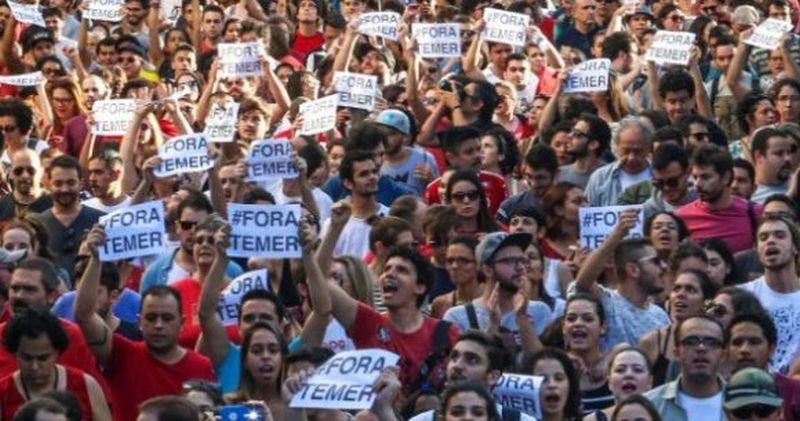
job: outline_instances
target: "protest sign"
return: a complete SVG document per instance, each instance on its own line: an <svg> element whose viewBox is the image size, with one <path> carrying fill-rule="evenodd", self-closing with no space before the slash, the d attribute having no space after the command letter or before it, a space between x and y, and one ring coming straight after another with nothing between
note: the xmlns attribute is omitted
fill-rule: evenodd
<svg viewBox="0 0 800 421"><path fill-rule="evenodd" d="M683 32L659 30L655 35L647 52L647 59L658 64L671 64L686 65L689 63L691 50L695 38L695 34L690 32Z"/></svg>
<svg viewBox="0 0 800 421"><path fill-rule="evenodd" d="M231 281L224 289L221 294L219 303L217 309L217 313L224 326L233 326L238 325L241 299L247 292L258 289L271 291L267 268L244 273Z"/></svg>
<svg viewBox="0 0 800 421"><path fill-rule="evenodd" d="M292 160L292 153L293 149L289 140L267 139L257 141L251 144L247 159L247 174L246 179L248 182L255 181L265 181L284 178L296 178L299 173Z"/></svg>
<svg viewBox="0 0 800 421"><path fill-rule="evenodd" d="M262 55L263 47L260 42L250 42L246 43L222 43L218 44L219 67L220 77L242 77L262 75Z"/></svg>
<svg viewBox="0 0 800 421"><path fill-rule="evenodd" d="M349 410L357 410L370 408L376 396L373 384L384 368L396 365L400 356L387 351L378 349L365 349L361 350L341 352L332 357L316 370L314 375L310 377L300 390L294 396L290 404L290 408L319 408Z"/></svg>
<svg viewBox="0 0 800 421"><path fill-rule="evenodd" d="M370 13L361 13L358 17L358 32L365 35L385 38L396 41L398 39L397 28L401 18L400 14L393 12L374 12Z"/></svg>
<svg viewBox="0 0 800 421"><path fill-rule="evenodd" d="M94 135L117 136L121 136L125 134L133 118L133 114L136 107L136 102L132 99L118 99L116 100L109 100L95 101L92 108L92 113L94 120L94 124L92 130Z"/></svg>
<svg viewBox="0 0 800 421"><path fill-rule="evenodd" d="M564 82L564 93L569 94L579 92L605 92L608 87L608 72L611 67L611 60L604 58L585 61L572 69Z"/></svg>
<svg viewBox="0 0 800 421"><path fill-rule="evenodd" d="M540 395L539 393L541 384L543 380L543 376L535 376L518 374L504 373L497 382L491 391L497 404L507 408L515 409L521 412L535 417L541 419Z"/></svg>
<svg viewBox="0 0 800 421"><path fill-rule="evenodd" d="M166 246L166 237L164 219L164 205L162 201L157 200L149 202L126 207L100 218L99 223L105 228L106 238L105 244L98 249L100 260L104 262L160 254Z"/></svg>
<svg viewBox="0 0 800 421"><path fill-rule="evenodd" d="M498 9L486 8L484 14L485 27L482 33L483 40L487 41L520 46L524 46L526 41L526 33L530 20L530 16L523 14L503 11Z"/></svg>
<svg viewBox="0 0 800 421"><path fill-rule="evenodd" d="M258 257L268 259L298 258L302 257L302 247L299 240L299 222L301 215L301 209L299 205L274 205L270 206L228 203L228 217L231 224L230 246L227 254L232 257Z"/></svg>
<svg viewBox="0 0 800 421"><path fill-rule="evenodd" d="M299 108L299 112L303 119L303 124L300 130L300 135L312 135L324 132L335 128L336 118L336 114L338 103L338 95L334 94L319 99L301 104Z"/></svg>
<svg viewBox="0 0 800 421"><path fill-rule="evenodd" d="M641 205L632 205L630 206L585 207L579 209L580 231L580 239L581 247L592 249L596 249L614 229L618 223L619 215L624 211L630 209L639 209L637 224L630 231L626 238L637 238L643 236L644 216Z"/></svg>
<svg viewBox="0 0 800 421"><path fill-rule="evenodd" d="M159 15L160 19L171 24L175 24L178 20L181 15L181 10L182 0L161 0L160 2Z"/></svg>
<svg viewBox="0 0 800 421"><path fill-rule="evenodd" d="M228 102L223 105L218 104L214 104L207 118L207 122L204 133L208 141L212 143L228 143L233 141L236 130L236 126L238 119L239 102Z"/></svg>
<svg viewBox="0 0 800 421"><path fill-rule="evenodd" d="M746 44L765 49L772 50L779 48L781 37L792 29L792 24L788 22L772 18L768 18L755 28L751 36L744 41Z"/></svg>
<svg viewBox="0 0 800 421"><path fill-rule="evenodd" d="M16 2L9 0L8 4L15 19L19 22L35 25L46 28L45 22L41 12L36 4L25 4Z"/></svg>
<svg viewBox="0 0 800 421"><path fill-rule="evenodd" d="M124 6L125 0L90 0L88 9L86 11L84 17L88 19L115 22L121 21L123 16L122 7Z"/></svg>
<svg viewBox="0 0 800 421"><path fill-rule="evenodd" d="M214 164L208 152L208 142L203 134L188 134L170 139L159 148L158 154L161 159L160 165L155 169L154 173L157 177L162 178L177 174L206 171L212 168Z"/></svg>
<svg viewBox="0 0 800 421"><path fill-rule="evenodd" d="M357 108L370 111L374 110L377 89L378 85L377 76L345 72L335 71L333 82L338 96L338 106Z"/></svg>
<svg viewBox="0 0 800 421"><path fill-rule="evenodd" d="M36 72L5 76L0 76L0 84L4 84L16 86L35 86L45 81L43 76L40 71L36 71Z"/></svg>
<svg viewBox="0 0 800 421"><path fill-rule="evenodd" d="M418 52L421 58L461 57L460 25L456 23L434 24L414 23L412 29L413 36L416 40L418 45Z"/></svg>

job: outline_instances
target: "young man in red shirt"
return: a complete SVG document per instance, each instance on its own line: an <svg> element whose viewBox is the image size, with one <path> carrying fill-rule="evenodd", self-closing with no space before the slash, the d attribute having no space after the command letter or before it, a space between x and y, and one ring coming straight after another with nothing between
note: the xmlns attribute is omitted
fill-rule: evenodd
<svg viewBox="0 0 800 421"><path fill-rule="evenodd" d="M291 47L291 54L302 63L305 63L307 57L310 53L321 49L325 40L323 34L319 29L319 8L316 0L301 0L298 5L297 22L297 29L294 35L294 40Z"/></svg>
<svg viewBox="0 0 800 421"><path fill-rule="evenodd" d="M88 264L78 288L75 306L75 318L87 338L93 353L104 370L104 374L114 393L115 401L115 420L132 421L136 419L138 405L154 396L180 394L183 382L193 379L215 380L210 361L206 357L178 346L178 336L184 322L179 294L171 288L164 286L155 286L147 290L142 296L140 316L140 325L144 342L134 342L113 333L103 320L94 310L94 302L100 281L101 265L97 248L105 242L105 231L100 227L94 227L85 241L91 253Z"/></svg>

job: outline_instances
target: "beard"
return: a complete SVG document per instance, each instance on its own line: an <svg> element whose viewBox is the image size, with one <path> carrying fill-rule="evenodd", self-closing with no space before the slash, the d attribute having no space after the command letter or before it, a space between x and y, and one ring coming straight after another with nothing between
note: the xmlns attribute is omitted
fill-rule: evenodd
<svg viewBox="0 0 800 421"><path fill-rule="evenodd" d="M53 193L53 200L61 206L66 208L72 206L78 199L78 195L73 193Z"/></svg>
<svg viewBox="0 0 800 421"><path fill-rule="evenodd" d="M513 277L504 280L502 279L498 279L500 289L505 292L511 294L515 294L520 290L519 282L516 282Z"/></svg>

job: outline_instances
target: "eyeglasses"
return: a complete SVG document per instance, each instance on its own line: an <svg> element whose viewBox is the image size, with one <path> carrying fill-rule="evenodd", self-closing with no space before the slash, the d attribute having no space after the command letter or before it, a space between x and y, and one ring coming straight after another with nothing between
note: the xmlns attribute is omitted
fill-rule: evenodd
<svg viewBox="0 0 800 421"><path fill-rule="evenodd" d="M705 312L715 318L719 319L727 315L729 312L726 306L717 303L711 302L706 307Z"/></svg>
<svg viewBox="0 0 800 421"><path fill-rule="evenodd" d="M572 137L580 139L588 139L588 134L576 129L572 129L568 134L571 138Z"/></svg>
<svg viewBox="0 0 800 421"><path fill-rule="evenodd" d="M652 181L652 186L658 190L663 190L664 187L677 188L680 184L681 178L682 176L672 177L664 180L654 179Z"/></svg>
<svg viewBox="0 0 800 421"><path fill-rule="evenodd" d="M656 254L656 255L648 257L641 258L640 261L650 262L651 263L655 265L659 266L662 264L663 260L660 256Z"/></svg>
<svg viewBox="0 0 800 421"><path fill-rule="evenodd" d="M199 223L192 221L178 221L179 226L182 230L187 231L191 230Z"/></svg>
<svg viewBox="0 0 800 421"><path fill-rule="evenodd" d="M680 345L684 347L689 347L694 348L698 347L702 345L709 349L720 349L723 345L721 340L713 337L708 337L690 336L680 340Z"/></svg>
<svg viewBox="0 0 800 421"><path fill-rule="evenodd" d="M475 262L475 260L462 257L458 257L456 258L446 258L445 261L448 266L453 265L464 266Z"/></svg>
<svg viewBox="0 0 800 421"><path fill-rule="evenodd" d="M18 127L15 125L10 125L8 126L0 126L0 131L2 131L6 133L9 133L15 131Z"/></svg>
<svg viewBox="0 0 800 421"><path fill-rule="evenodd" d="M30 166L21 166L17 167L14 167L12 171L13 175L18 176L20 176L25 172L32 176L36 173L36 169L34 167Z"/></svg>
<svg viewBox="0 0 800 421"><path fill-rule="evenodd" d="M471 191L469 192L459 192L451 194L451 200L458 202L470 202L478 200L480 197L479 191Z"/></svg>
<svg viewBox="0 0 800 421"><path fill-rule="evenodd" d="M758 418L765 418L774 413L780 408L776 406L771 406L763 404L752 404L733 410L731 410L731 414L735 417L739 419L750 419L754 413Z"/></svg>
<svg viewBox="0 0 800 421"><path fill-rule="evenodd" d="M527 257L505 257L507 258L496 259L492 262L495 264L500 264L507 265L515 267L528 267L530 263L530 259Z"/></svg>
<svg viewBox="0 0 800 421"><path fill-rule="evenodd" d="M685 20L686 19L682 16L678 15L671 15L673 16L669 16L666 18L674 22L684 22Z"/></svg>

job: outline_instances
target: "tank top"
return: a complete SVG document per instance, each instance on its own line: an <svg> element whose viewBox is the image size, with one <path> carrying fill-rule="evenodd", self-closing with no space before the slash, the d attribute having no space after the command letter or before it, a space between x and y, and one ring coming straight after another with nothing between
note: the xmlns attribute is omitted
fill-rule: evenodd
<svg viewBox="0 0 800 421"><path fill-rule="evenodd" d="M57 367L65 369L66 375L66 390L72 393L77 399L80 405L85 420L92 420L92 409L89 397L89 394L83 371L71 367L58 365ZM14 373L0 380L0 404L2 420L12 420L16 411L27 402L24 396L21 395L19 389L14 381Z"/></svg>

